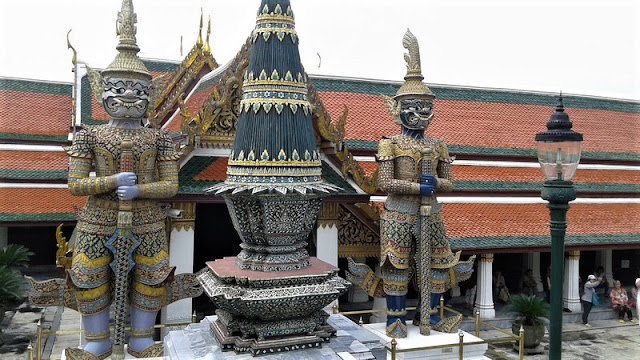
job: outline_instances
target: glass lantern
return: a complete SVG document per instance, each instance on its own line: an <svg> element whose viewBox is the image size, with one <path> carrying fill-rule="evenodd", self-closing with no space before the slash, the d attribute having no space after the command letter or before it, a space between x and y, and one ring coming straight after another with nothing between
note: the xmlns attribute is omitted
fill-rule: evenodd
<svg viewBox="0 0 640 360"><path fill-rule="evenodd" d="M544 175L547 180L561 180L570 181L574 174L580 161L581 151L581 141L564 141L560 142L538 141L538 160Z"/></svg>
<svg viewBox="0 0 640 360"><path fill-rule="evenodd" d="M562 96L560 96L559 103L547 124L547 131L536 134L535 139L537 143L538 153L538 159L544 175L548 181L559 180L566 181L570 181L574 174L579 164L581 153L581 146L583 138L582 134L576 132L570 129L573 127L568 115L564 111Z"/></svg>

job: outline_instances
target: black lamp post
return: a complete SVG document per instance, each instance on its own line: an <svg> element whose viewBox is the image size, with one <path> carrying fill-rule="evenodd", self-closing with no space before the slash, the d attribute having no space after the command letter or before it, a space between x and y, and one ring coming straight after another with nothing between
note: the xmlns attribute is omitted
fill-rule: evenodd
<svg viewBox="0 0 640 360"><path fill-rule="evenodd" d="M573 131L569 116L565 113L561 95L559 96L559 103L547 124L547 131L536 134L535 138L538 149L538 159L542 170L546 178L541 195L543 199L548 201L547 206L550 210L551 254L550 324L549 329L549 360L561 360L562 338L562 315L563 309L562 296L564 265L564 241L566 230L566 213L569 207L568 203L577 197L571 179L577 168L581 153L582 134Z"/></svg>

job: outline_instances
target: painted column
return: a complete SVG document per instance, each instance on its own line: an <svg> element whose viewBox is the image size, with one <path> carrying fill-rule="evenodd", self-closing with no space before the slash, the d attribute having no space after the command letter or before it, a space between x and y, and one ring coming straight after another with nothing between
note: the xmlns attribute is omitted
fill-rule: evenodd
<svg viewBox="0 0 640 360"><path fill-rule="evenodd" d="M563 290L563 307L575 312L579 312L581 308L579 290L578 284L580 251L570 251L565 259L565 267Z"/></svg>
<svg viewBox="0 0 640 360"><path fill-rule="evenodd" d="M340 203L335 203L323 202L321 209L319 213L317 222L318 226L316 234L316 257L321 260L338 268L338 219L340 207ZM326 307L324 308L328 311L335 306L338 307L338 301L337 299Z"/></svg>
<svg viewBox="0 0 640 360"><path fill-rule="evenodd" d="M542 280L540 274L540 252L535 252L533 253L527 253L526 257L527 268L532 270L533 274L533 277L537 284L537 292L543 292L543 285Z"/></svg>
<svg viewBox="0 0 640 360"><path fill-rule="evenodd" d="M168 229L170 230L169 245L169 259L170 265L176 267L175 274L193 272L194 247L195 219L195 203L176 203L172 205L172 209L183 212L177 217L170 217ZM161 316L163 324L186 322L191 321L192 309L192 298L186 298L168 305L162 310Z"/></svg>
<svg viewBox="0 0 640 360"><path fill-rule="evenodd" d="M477 284L476 307L479 312L482 319L490 319L495 318L495 311L493 299L492 282L492 270L493 254L482 254L479 262L477 278Z"/></svg>
<svg viewBox="0 0 640 360"><path fill-rule="evenodd" d="M4 248L4 247L8 246L8 227L4 226L0 226L0 248Z"/></svg>

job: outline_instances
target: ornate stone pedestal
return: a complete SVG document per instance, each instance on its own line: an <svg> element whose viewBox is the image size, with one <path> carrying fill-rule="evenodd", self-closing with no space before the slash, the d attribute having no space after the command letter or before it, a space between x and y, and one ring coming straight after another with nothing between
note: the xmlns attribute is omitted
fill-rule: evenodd
<svg viewBox="0 0 640 360"><path fill-rule="evenodd" d="M216 306L217 320L211 324L211 329L223 350L233 350L238 353L249 352L253 355L259 355L321 346L336 331L327 322L328 314L321 310L325 305L333 301L348 290L349 283L336 275L339 269L316 258L310 258L310 265L303 269L298 270L274 272L263 272L237 268L235 257L228 257L207 263L209 271L199 276L205 292Z"/></svg>

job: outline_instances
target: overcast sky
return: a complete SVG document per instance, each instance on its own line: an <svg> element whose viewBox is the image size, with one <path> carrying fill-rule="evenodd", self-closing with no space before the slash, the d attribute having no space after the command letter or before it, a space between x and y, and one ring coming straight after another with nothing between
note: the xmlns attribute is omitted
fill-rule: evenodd
<svg viewBox="0 0 640 360"><path fill-rule="evenodd" d="M427 83L570 93L640 100L640 1L634 0L520 0L489 1L438 0L291 0L296 19L302 61L308 73L401 81L406 70L403 58L402 36L409 27L420 42L423 75ZM106 67L116 55L115 19L121 0L21 0L0 2L0 76L72 82L71 51L66 49L66 32L73 28L70 37L81 61L98 68ZM254 27L260 0L133 0L138 19L138 42L142 57L181 61L179 37L183 36L184 56L196 42L201 6L205 15L205 29L208 15L212 20L211 46L213 55L221 65L233 57Z"/></svg>

